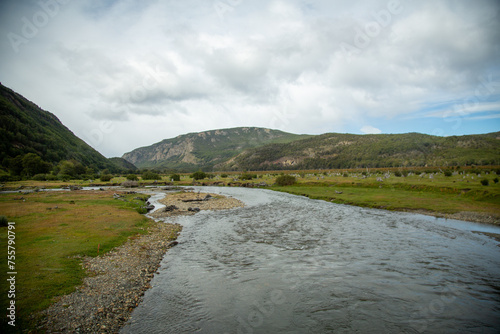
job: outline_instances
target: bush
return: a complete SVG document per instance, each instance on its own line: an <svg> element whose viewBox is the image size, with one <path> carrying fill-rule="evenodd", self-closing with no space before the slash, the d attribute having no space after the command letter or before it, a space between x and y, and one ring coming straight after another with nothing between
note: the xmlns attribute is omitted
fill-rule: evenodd
<svg viewBox="0 0 500 334"><path fill-rule="evenodd" d="M207 176L207 174L201 171L198 171L194 173L190 176L195 180L201 180L206 178Z"/></svg>
<svg viewBox="0 0 500 334"><path fill-rule="evenodd" d="M46 175L46 180L49 181L54 181L58 180L57 176L52 174L46 174L45 177Z"/></svg>
<svg viewBox="0 0 500 334"><path fill-rule="evenodd" d="M127 180L132 181L138 181L138 176L134 174L129 174L126 176Z"/></svg>
<svg viewBox="0 0 500 334"><path fill-rule="evenodd" d="M176 181L180 181L181 178L179 174L172 174L170 177L171 180Z"/></svg>
<svg viewBox="0 0 500 334"><path fill-rule="evenodd" d="M110 174L104 174L100 176L100 181L103 182L107 182L112 181L110 180L114 177Z"/></svg>
<svg viewBox="0 0 500 334"><path fill-rule="evenodd" d="M402 175L403 174L399 171L395 171L394 175L397 177L401 177Z"/></svg>
<svg viewBox="0 0 500 334"><path fill-rule="evenodd" d="M142 179L145 180L161 180L161 176L155 172L147 171L142 174Z"/></svg>
<svg viewBox="0 0 500 334"><path fill-rule="evenodd" d="M0 227L4 227L8 226L8 220L6 216L2 215L0 215Z"/></svg>
<svg viewBox="0 0 500 334"><path fill-rule="evenodd" d="M499 180L500 179L497 178L493 179L493 180L495 184L499 182Z"/></svg>
<svg viewBox="0 0 500 334"><path fill-rule="evenodd" d="M123 187L129 188L138 187L139 185L137 181L126 181L121 184L122 188Z"/></svg>
<svg viewBox="0 0 500 334"><path fill-rule="evenodd" d="M44 181L48 178L46 178L46 174L37 174L32 177L32 180L39 181Z"/></svg>
<svg viewBox="0 0 500 334"><path fill-rule="evenodd" d="M228 174L221 174L220 177L223 178L227 178L228 176Z"/></svg>
<svg viewBox="0 0 500 334"><path fill-rule="evenodd" d="M246 173L245 173L240 176L241 181L242 180L252 180L253 178L257 178L257 175Z"/></svg>
<svg viewBox="0 0 500 334"><path fill-rule="evenodd" d="M286 186L295 184L297 182L295 177L290 175L282 175L276 178L276 184L280 186Z"/></svg>
<svg viewBox="0 0 500 334"><path fill-rule="evenodd" d="M452 172L447 170L447 171L444 172L444 176L449 177L453 176L452 175Z"/></svg>
<svg viewBox="0 0 500 334"><path fill-rule="evenodd" d="M149 211L144 207L139 207L135 210L140 214L145 214Z"/></svg>
<svg viewBox="0 0 500 334"><path fill-rule="evenodd" d="M489 184L489 180L488 179L484 179L480 181L483 186L488 186Z"/></svg>

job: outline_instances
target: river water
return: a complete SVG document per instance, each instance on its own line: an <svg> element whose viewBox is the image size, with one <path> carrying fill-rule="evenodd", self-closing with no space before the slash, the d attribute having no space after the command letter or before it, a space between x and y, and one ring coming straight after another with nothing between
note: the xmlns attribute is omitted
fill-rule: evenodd
<svg viewBox="0 0 500 334"><path fill-rule="evenodd" d="M219 193L242 200L247 207L215 212L205 211L192 216L183 216L169 219L184 226L178 245L167 253L142 302L134 311L130 322L123 328L122 333L427 333L500 333L500 248L493 239L470 232L471 229L481 229L480 225L462 223L459 228L453 228L453 222L417 215L339 205L267 190L238 188L199 188L204 192ZM485 227L491 232L500 233L500 227Z"/></svg>

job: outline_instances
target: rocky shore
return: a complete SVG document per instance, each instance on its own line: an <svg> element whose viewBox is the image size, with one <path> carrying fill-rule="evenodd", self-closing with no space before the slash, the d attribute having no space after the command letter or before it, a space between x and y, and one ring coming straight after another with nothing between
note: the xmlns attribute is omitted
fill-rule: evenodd
<svg viewBox="0 0 500 334"><path fill-rule="evenodd" d="M192 215L203 210L224 210L239 207L243 207L244 203L234 198L224 196L216 194L185 191L169 194L159 202L165 205L166 207L158 210L150 214L153 217L160 218L178 215Z"/></svg>
<svg viewBox="0 0 500 334"><path fill-rule="evenodd" d="M89 274L84 280L83 284L74 292L61 298L41 314L43 321L38 328L43 332L52 333L117 333L129 318L133 310L139 303L145 291L150 287L149 283L155 274L166 251L176 243L174 241L181 230L181 226L176 224L160 223L155 223L146 234L131 237L125 244L102 256L91 258L83 258L82 265Z"/></svg>
<svg viewBox="0 0 500 334"><path fill-rule="evenodd" d="M82 258L82 267L89 273L82 284L73 293L60 297L58 301L37 316L42 320L38 327L40 331L48 333L117 333L129 319L133 310L141 301L145 291L150 288L150 282L157 270L166 251L177 244L175 240L182 229L180 225L161 222L153 223L146 234L133 236L125 244L102 256L91 258ZM161 209L149 214L156 218L160 218L178 215L191 215L203 210L221 210L245 206L241 201L220 195L195 192L181 192L167 195L160 203L167 205L168 210Z"/></svg>

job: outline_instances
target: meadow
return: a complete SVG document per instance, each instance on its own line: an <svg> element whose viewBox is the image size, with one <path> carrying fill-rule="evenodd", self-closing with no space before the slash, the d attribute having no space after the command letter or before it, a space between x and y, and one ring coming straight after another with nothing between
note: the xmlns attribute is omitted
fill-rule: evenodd
<svg viewBox="0 0 500 334"><path fill-rule="evenodd" d="M15 235L16 305L16 329L29 328L35 322L33 316L50 305L58 296L70 293L81 283L86 274L81 265L82 258L88 256L92 257L99 256L122 244L131 236L145 233L152 221L141 215L135 210L145 202L133 199L136 195L125 195L126 201L113 199L113 191L69 191L65 192L43 192L0 194L0 214L7 216L9 222L15 222ZM1 275L0 291L8 291L6 278L7 256L0 256ZM0 249L7 251L7 227L0 227ZM4 311L7 307L7 294L1 296L1 306ZM7 318L2 317L2 322Z"/></svg>

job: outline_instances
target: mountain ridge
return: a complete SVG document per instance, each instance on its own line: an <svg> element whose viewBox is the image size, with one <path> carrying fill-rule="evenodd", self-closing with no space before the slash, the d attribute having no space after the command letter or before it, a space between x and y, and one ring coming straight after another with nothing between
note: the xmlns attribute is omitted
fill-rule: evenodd
<svg viewBox="0 0 500 334"><path fill-rule="evenodd" d="M52 113L41 108L37 105L11 89L0 84L0 163L2 168L9 169L10 160L31 153L40 157L43 161L54 165L64 160L74 160L86 167L91 167L96 170L105 169L116 170L116 166L105 157L77 136L69 129Z"/></svg>
<svg viewBox="0 0 500 334"><path fill-rule="evenodd" d="M276 130L253 127L222 129L191 133L164 140L155 144L137 149L123 155L124 159L130 161L138 167L161 168L189 171L200 169L207 171L312 169L355 168L364 167L402 167L423 166L500 165L500 132L485 134L442 137L418 133L392 134L368 134L364 135L333 133L317 135L296 135ZM279 134L284 137L265 140L245 146L240 144L249 136L242 136L233 143L219 143L216 153L210 151L211 147L207 142L214 141L213 136L231 131L237 136L244 130L248 132ZM227 148L229 145L232 149L224 152L221 148ZM204 139L200 143L195 140L200 137Z"/></svg>
<svg viewBox="0 0 500 334"><path fill-rule="evenodd" d="M180 169L192 171L200 169L210 170L216 165L224 162L246 149L273 143L282 143L310 137L310 135L302 135L292 134L277 130L254 127L237 127L204 131L200 132L194 132L163 140L157 143L139 148L124 154L122 158L141 168L151 168Z"/></svg>

